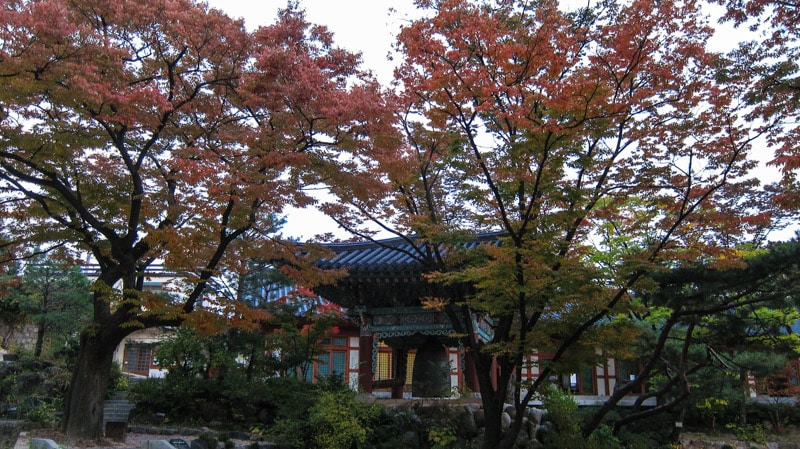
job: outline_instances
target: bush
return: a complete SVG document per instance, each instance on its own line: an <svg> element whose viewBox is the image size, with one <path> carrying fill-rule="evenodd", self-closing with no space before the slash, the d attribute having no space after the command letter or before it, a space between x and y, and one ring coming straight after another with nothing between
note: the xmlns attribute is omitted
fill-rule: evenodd
<svg viewBox="0 0 800 449"><path fill-rule="evenodd" d="M118 362L113 362L110 371L108 385L107 397L113 393L119 391L124 391L128 389L128 378L123 375L121 367Z"/></svg>
<svg viewBox="0 0 800 449"><path fill-rule="evenodd" d="M411 406L407 405L389 409L381 407L378 416L371 422L370 427L372 431L368 436L365 446L374 449L395 449L401 446L401 442L406 444L410 447L421 447L423 443L422 439L423 433L422 424Z"/></svg>
<svg viewBox="0 0 800 449"><path fill-rule="evenodd" d="M549 430L543 434L543 446L548 449L581 449L586 448L587 444L580 431L580 423L577 416L578 406L571 395L556 387L552 386L547 388L543 396L543 408L547 411L546 420Z"/></svg>
<svg viewBox="0 0 800 449"><path fill-rule="evenodd" d="M6 418L21 419L50 426L56 424L58 419L57 413L60 409L63 399L64 392L62 378L67 371L63 368L41 360L23 356L14 362L0 365L0 418Z"/></svg>
<svg viewBox="0 0 800 449"><path fill-rule="evenodd" d="M452 448L457 441L456 432L452 426L444 425L433 425L428 430L428 440L431 449L447 449Z"/></svg>
<svg viewBox="0 0 800 449"><path fill-rule="evenodd" d="M25 421L42 424L47 426L51 426L57 423L57 413L60 408L60 401L55 401L51 399L39 397L31 397L26 401L21 411L21 416Z"/></svg>
<svg viewBox="0 0 800 449"><path fill-rule="evenodd" d="M752 403L748 404L748 410L747 421L753 423L768 423L774 431L779 433L788 427L792 425L796 426L800 425L800 408L796 404L776 401L765 403Z"/></svg>
<svg viewBox="0 0 800 449"><path fill-rule="evenodd" d="M582 421L578 406L571 394L553 386L547 389L543 396L543 407L547 412L545 425L550 427L542 436L543 447L549 449L621 449L622 445L619 439L613 435L610 427L601 424L588 438L584 438L581 431Z"/></svg>
<svg viewBox="0 0 800 449"><path fill-rule="evenodd" d="M767 442L766 432L763 426L759 424L755 425L742 425L730 423L725 427L734 434L740 441L757 443L758 444L766 444Z"/></svg>
<svg viewBox="0 0 800 449"><path fill-rule="evenodd" d="M265 388L260 399L261 415L267 412L270 416L270 425L258 424L259 431L277 438L282 443L296 447L311 447L312 430L308 418L309 410L316 400L319 389L316 385L291 377L270 378L265 384Z"/></svg>
<svg viewBox="0 0 800 449"><path fill-rule="evenodd" d="M322 391L315 403L309 410L309 421L312 430L314 447L321 449L349 449L353 447L363 447L371 431L368 425L380 415L377 407L364 404L357 401L352 391L339 391Z"/></svg>
<svg viewBox="0 0 800 449"><path fill-rule="evenodd" d="M663 413L640 420L635 421L622 428L618 435L624 447L631 449L649 449L655 447L668 447L672 442L673 432L675 429L675 421L679 420L678 415L673 413ZM630 413L630 410L621 410L622 416L626 413Z"/></svg>

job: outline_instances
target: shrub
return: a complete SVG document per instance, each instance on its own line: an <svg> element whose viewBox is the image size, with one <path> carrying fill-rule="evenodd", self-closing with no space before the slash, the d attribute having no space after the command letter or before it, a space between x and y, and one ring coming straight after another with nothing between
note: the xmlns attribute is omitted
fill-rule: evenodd
<svg viewBox="0 0 800 449"><path fill-rule="evenodd" d="M612 433L611 428L605 425L601 426L587 438L583 437L581 430L582 421L578 406L571 394L553 386L545 390L543 397L543 407L547 412L546 419L551 429L543 434L543 446L548 449L622 449L621 443Z"/></svg>
<svg viewBox="0 0 800 449"><path fill-rule="evenodd" d="M622 428L618 435L624 447L631 449L649 449L655 447L668 447L672 443L673 433L675 430L675 421L680 420L677 414L669 413L663 413L630 423ZM622 416L626 413L630 413L630 410L621 410Z"/></svg>
<svg viewBox="0 0 800 449"><path fill-rule="evenodd" d="M59 409L59 404L51 399L36 397L31 397L26 402L21 411L21 415L24 420L49 426L57 423L56 415Z"/></svg>
<svg viewBox="0 0 800 449"><path fill-rule="evenodd" d="M186 376L174 375L170 373L163 379L145 379L134 384L129 391L129 399L135 403L136 414L163 413L170 421L178 423L189 423L196 422L201 419L200 412L202 404L209 402L208 398L219 397L209 393L202 379Z"/></svg>
<svg viewBox="0 0 800 449"><path fill-rule="evenodd" d="M115 392L127 390L128 386L128 378L123 375L121 367L119 363L115 361L112 364L111 369L109 375L109 385L107 395L109 395Z"/></svg>
<svg viewBox="0 0 800 449"><path fill-rule="evenodd" d="M452 426L442 425L433 425L428 430L428 439L431 449L447 449L452 447L457 441L456 432Z"/></svg>
<svg viewBox="0 0 800 449"><path fill-rule="evenodd" d="M219 441L216 434L212 432L204 432L199 435L198 439L201 443L201 445L208 449L217 449L219 446Z"/></svg>
<svg viewBox="0 0 800 449"><path fill-rule="evenodd" d="M740 441L757 443L758 444L766 444L767 440L766 433L763 425L742 425L730 423L725 427L734 434Z"/></svg>
<svg viewBox="0 0 800 449"><path fill-rule="evenodd" d="M349 449L354 446L361 448L366 441L370 431L369 424L378 417L380 412L377 407L364 404L357 401L352 391L322 391L315 403L309 410L309 421L313 434L313 447L321 449Z"/></svg>
<svg viewBox="0 0 800 449"><path fill-rule="evenodd" d="M0 365L0 403L2 412L8 413L10 418L21 419L50 426L57 423L58 418L57 414L63 401L64 392L61 380L66 370L60 367L41 360L23 356L13 363Z"/></svg>
<svg viewBox="0 0 800 449"><path fill-rule="evenodd" d="M703 419L710 425L712 432L716 431L716 422L727 412L729 403L726 399L722 398L707 397L695 405L695 407Z"/></svg>
<svg viewBox="0 0 800 449"><path fill-rule="evenodd" d="M422 424L410 405L405 405L390 409L381 406L378 416L371 422L370 427L373 431L369 433L365 446L371 449L395 449L401 444L397 442L404 442L410 447L421 447L423 443L422 438Z"/></svg>

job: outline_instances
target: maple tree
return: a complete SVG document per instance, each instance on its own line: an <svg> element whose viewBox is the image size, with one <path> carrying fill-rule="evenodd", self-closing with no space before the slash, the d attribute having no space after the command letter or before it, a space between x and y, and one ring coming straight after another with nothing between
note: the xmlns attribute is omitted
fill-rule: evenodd
<svg viewBox="0 0 800 449"><path fill-rule="evenodd" d="M696 2L658 1L603 2L566 12L555 1L421 1L416 3L430 15L401 29L397 47L404 57L396 73L404 146L371 153L372 163L351 176L358 181L330 188L336 199L322 208L356 236L370 238L378 228L404 238L414 234L417 257L442 296L427 298L429 306L445 309L473 359L487 421L484 447L512 447L521 428L524 409L554 374L568 373L579 363L592 365L604 357L629 356L627 342L639 332L629 321L616 319L637 311L631 295L647 291L649 273L700 261L710 262L711 268L735 267L742 259L734 247L771 226L770 195L749 172L757 165L750 146L759 133L743 124L742 86L719 76L722 56L706 48L712 30ZM534 349L553 355L539 364L539 377L523 381L523 370ZM518 416L507 433L501 429L501 415L510 389ZM491 318L493 336L482 341L472 325L475 316ZM482 232L497 233L496 245L458 246Z"/></svg>
<svg viewBox="0 0 800 449"><path fill-rule="evenodd" d="M221 328L214 320L225 319L229 325L249 327L265 314L225 295L204 297L209 281L219 272L239 272L252 257L293 261L283 267L293 278L308 273L304 286L324 279L326 275L303 269L305 263L293 246L274 234L274 220L288 203L300 207L313 200L303 192L308 167L335 155L341 146L353 151L370 145L365 134L385 108L373 76L358 69L360 57L337 47L325 27L311 26L294 5L280 12L276 23L251 32L219 11L188 0L105 1L89 0L6 0L0 10L0 110L0 182L4 231L10 243L47 250L61 246L90 254L100 270L93 291L91 323L82 334L78 361L65 404L62 428L71 437L101 436L103 401L114 349L133 330L160 325L189 325L207 334ZM143 290L148 267L158 262L184 277L167 295ZM314 247L306 246L303 253L314 258Z"/></svg>
<svg viewBox="0 0 800 449"><path fill-rule="evenodd" d="M758 131L764 135L769 146L774 149L774 157L769 163L782 171L780 190L776 196L777 203L787 209L796 211L800 206L800 186L797 181L800 170L800 148L797 143L800 136L799 118L800 114L800 67L797 62L800 57L800 7L797 3L768 0L717 0L727 9L721 20L744 30L745 41L740 43L727 57L725 75L740 83L747 93L743 99L750 108L747 119L757 124Z"/></svg>

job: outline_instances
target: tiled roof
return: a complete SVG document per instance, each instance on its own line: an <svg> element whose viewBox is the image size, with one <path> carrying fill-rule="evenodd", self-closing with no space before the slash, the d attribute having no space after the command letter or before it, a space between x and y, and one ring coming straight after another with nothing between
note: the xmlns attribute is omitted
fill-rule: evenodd
<svg viewBox="0 0 800 449"><path fill-rule="evenodd" d="M336 254L332 258L317 261L316 266L326 269L342 269L347 271L347 275L337 281L335 285L323 285L316 287L315 291L331 301L349 309L361 307L419 307L421 298L437 295L436 289L422 275L436 269L434 256L425 253L431 249L414 237L405 237L365 242L329 244L325 245ZM474 248L482 244L497 244L499 234L481 234L458 246L464 248ZM444 254L447 257L446 246L442 246Z"/></svg>
<svg viewBox="0 0 800 449"><path fill-rule="evenodd" d="M324 245L336 254L333 258L318 261L317 265L321 268L330 269L347 269L351 276L358 275L364 275L368 273L385 274L389 272L408 273L424 271L425 261L430 259L430 255L426 254L427 247L415 237L411 236L381 240L349 243L338 243ZM490 234L481 234L467 242L460 244L466 248L473 248L483 243L496 242L500 234L492 233Z"/></svg>
<svg viewBox="0 0 800 449"><path fill-rule="evenodd" d="M420 244L416 244L416 239L395 238L386 240L351 243L341 243L325 245L336 254L333 258L319 261L318 266L328 269L337 269L344 268L354 272L360 272L374 270L412 269L416 271L422 267L420 248Z"/></svg>

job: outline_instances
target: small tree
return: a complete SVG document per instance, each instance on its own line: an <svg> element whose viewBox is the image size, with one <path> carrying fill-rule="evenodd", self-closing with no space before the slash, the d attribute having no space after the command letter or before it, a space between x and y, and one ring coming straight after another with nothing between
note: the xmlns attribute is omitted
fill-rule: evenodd
<svg viewBox="0 0 800 449"><path fill-rule="evenodd" d="M796 406L794 401L800 397L800 375L796 364L790 364L785 366L780 370L761 380L765 383L766 388L771 398L769 411L768 411L774 430L779 433L785 431L786 419L790 408Z"/></svg>
<svg viewBox="0 0 800 449"><path fill-rule="evenodd" d="M267 306L272 318L267 322L272 331L269 336L268 346L274 350L277 371L282 374L296 373L302 379L313 379L313 367L323 348L322 337L335 329L336 322L344 318L336 308L318 305L313 297L295 297L277 301Z"/></svg>
<svg viewBox="0 0 800 449"><path fill-rule="evenodd" d="M68 344L68 340L74 340L90 320L92 292L88 278L80 271L80 267L48 256L42 255L29 260L24 269L21 283L13 295L18 297L22 308L29 319L38 326L34 350L34 357L41 357L46 341L52 346Z"/></svg>
<svg viewBox="0 0 800 449"><path fill-rule="evenodd" d="M740 396L745 394L747 373L768 368L753 354L769 352L792 354L797 350L797 336L783 332L785 328L796 321L798 293L797 273L800 254L800 242L794 241L773 245L769 250L752 252L743 258L745 265L716 269L714 261L686 265L681 268L650 273L649 279L653 282L636 300L642 304L628 317L642 328L632 347L640 358L641 366L633 381L616 389L605 403L594 412L583 428L586 435L596 428L621 399L657 378L650 390L637 398L633 411L613 423L615 431L632 422L674 409L689 398L694 388L712 373L718 373L717 379L737 380ZM658 398L658 406L640 410L636 407L649 397ZM694 395L700 403L715 394ZM718 391L720 382L709 385ZM772 358L782 360L783 355Z"/></svg>
<svg viewBox="0 0 800 449"><path fill-rule="evenodd" d="M18 296L10 294L18 287L20 281L19 270L17 264L0 264L0 324L4 325L7 331L4 335L0 335L0 347L6 347L6 341L17 325L21 323L24 319L24 311L22 307Z"/></svg>

